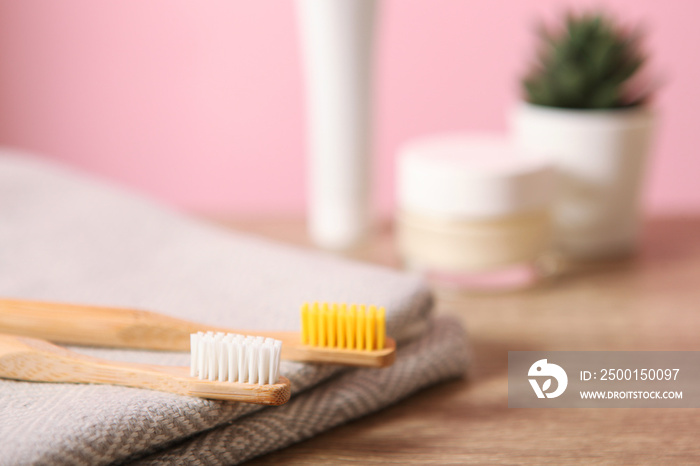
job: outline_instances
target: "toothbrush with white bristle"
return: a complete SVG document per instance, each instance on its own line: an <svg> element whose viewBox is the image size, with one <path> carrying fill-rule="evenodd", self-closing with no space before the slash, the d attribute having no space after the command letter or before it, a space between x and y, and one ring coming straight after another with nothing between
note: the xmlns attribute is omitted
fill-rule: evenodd
<svg viewBox="0 0 700 466"><path fill-rule="evenodd" d="M40 339L0 334L0 378L37 382L88 383L117 385L156 390L209 399L226 400L268 405L282 405L290 399L290 380L278 374L282 342L271 338L246 336L226 333L200 332L191 336L191 367L163 366L112 361L96 358L77 353Z"/></svg>

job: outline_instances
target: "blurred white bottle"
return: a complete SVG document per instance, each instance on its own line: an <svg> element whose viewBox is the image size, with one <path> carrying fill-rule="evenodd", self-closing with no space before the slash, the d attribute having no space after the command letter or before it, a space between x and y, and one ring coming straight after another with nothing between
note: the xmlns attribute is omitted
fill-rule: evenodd
<svg viewBox="0 0 700 466"><path fill-rule="evenodd" d="M372 97L371 84L376 0L297 0L305 71L308 117L308 198L309 232L313 241L319 246L331 249L345 249L360 243L368 232L370 224L371 146L371 129Z"/></svg>

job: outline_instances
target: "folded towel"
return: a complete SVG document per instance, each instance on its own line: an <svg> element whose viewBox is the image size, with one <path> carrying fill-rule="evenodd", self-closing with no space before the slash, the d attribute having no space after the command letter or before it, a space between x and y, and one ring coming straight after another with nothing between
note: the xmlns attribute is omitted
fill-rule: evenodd
<svg viewBox="0 0 700 466"><path fill-rule="evenodd" d="M24 154L1 151L0 164L0 296L142 308L208 324L238 328L293 330L299 329L299 304L306 301L331 301L376 303L386 307L388 333L403 342L394 365L386 369L355 369L283 361L280 371L292 381L292 400L283 407L269 407L199 399L155 391L102 385L45 384L0 380L0 463L74 464L141 463L234 464L290 444L393 403L424 386L464 374L469 358L462 330L455 321L431 318L432 297L418 277L321 253L288 247L198 222L121 189ZM89 348L71 348L83 353L110 359L161 364L189 365L189 356L183 353Z"/></svg>

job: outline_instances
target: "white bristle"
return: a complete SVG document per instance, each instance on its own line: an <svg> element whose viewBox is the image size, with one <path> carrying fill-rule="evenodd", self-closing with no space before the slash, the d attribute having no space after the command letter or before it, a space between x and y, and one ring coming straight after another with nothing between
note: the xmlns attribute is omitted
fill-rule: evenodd
<svg viewBox="0 0 700 466"><path fill-rule="evenodd" d="M217 367L217 355L215 350L216 340L216 336L206 341L207 349L207 361L206 359L207 367L207 372L205 377L211 381L215 380L216 371Z"/></svg>
<svg viewBox="0 0 700 466"><path fill-rule="evenodd" d="M233 334L206 332L199 332L191 335L191 375L200 379L259 384L274 384L278 382L279 374L279 366L282 342L271 338L248 336Z"/></svg>
<svg viewBox="0 0 700 466"><path fill-rule="evenodd" d="M248 369L247 380L248 383L258 383L257 376L257 371L258 353L259 347L256 342L251 342L251 344L247 346L246 350L247 352L246 356Z"/></svg>

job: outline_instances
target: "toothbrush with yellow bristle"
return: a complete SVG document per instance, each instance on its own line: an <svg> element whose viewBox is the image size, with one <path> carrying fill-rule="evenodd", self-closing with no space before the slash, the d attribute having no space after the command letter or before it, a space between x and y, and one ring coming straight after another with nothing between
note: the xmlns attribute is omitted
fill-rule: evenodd
<svg viewBox="0 0 700 466"><path fill-rule="evenodd" d="M178 351L190 351L190 334L201 332L253 334L282 341L281 358L295 361L373 367L384 367L392 364L395 358L396 345L394 340L386 336L385 323L385 312L383 307L337 303L305 303L301 309L301 332L275 331L253 331L209 326L148 311L123 308L8 299L0 299L0 333L33 337L65 344Z"/></svg>
<svg viewBox="0 0 700 466"><path fill-rule="evenodd" d="M395 358L396 341L386 336L385 311L383 307L338 303L305 303L301 310L302 331L300 340L301 345L285 341L293 355L291 359L361 366L384 367L392 364Z"/></svg>

